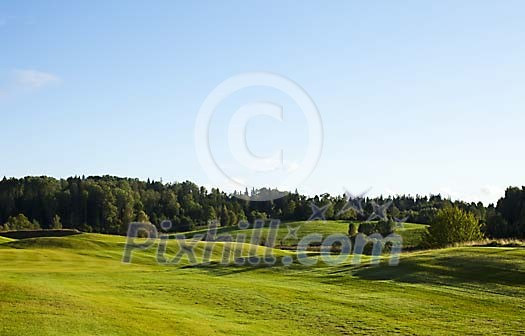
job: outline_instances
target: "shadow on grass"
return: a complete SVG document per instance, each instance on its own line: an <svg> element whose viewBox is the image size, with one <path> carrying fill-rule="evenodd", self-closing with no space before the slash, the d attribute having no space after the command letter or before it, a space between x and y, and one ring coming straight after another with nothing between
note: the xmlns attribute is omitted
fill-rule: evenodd
<svg viewBox="0 0 525 336"><path fill-rule="evenodd" d="M63 237L81 234L82 232L76 230L68 229L62 229L60 230L32 230L14 231L0 232L0 236L6 237L12 239L19 239L17 240L24 239L34 238L49 237Z"/></svg>
<svg viewBox="0 0 525 336"><path fill-rule="evenodd" d="M237 259L238 264L233 263L229 264L222 264L219 262L215 261L205 264L187 265L180 268L183 269L193 269L207 272L212 275L221 276L231 275L235 274L260 271L286 275L295 274L299 271L302 275L306 271L312 271L315 273L318 268L316 267L309 267L301 264L295 259L291 264L283 265L281 259L277 258L275 264L268 264L263 261L257 264L250 263L250 257L245 257Z"/></svg>
<svg viewBox="0 0 525 336"><path fill-rule="evenodd" d="M195 236L195 235L202 234L206 235L208 231L208 228L204 228L206 229L202 229L193 231L186 232L182 232L171 234L170 235L171 238L174 238L179 235L183 235L187 238L191 238ZM225 233L227 233L240 230L237 226L228 226L226 227L221 227L217 228L216 234L219 235Z"/></svg>
<svg viewBox="0 0 525 336"><path fill-rule="evenodd" d="M259 264L249 264L249 257L237 259L237 264L234 263L225 265L215 261L206 264L188 265L181 267L183 269L196 269L205 271L213 275L220 276L230 275L234 274L250 272L264 269L268 269L275 266L266 264L262 262Z"/></svg>
<svg viewBox="0 0 525 336"><path fill-rule="evenodd" d="M480 285L509 286L525 286L525 266L524 253L519 256L508 255L509 250L503 250L476 252L477 251L462 252L453 250L436 253L431 252L419 255L415 255L401 260L398 266L389 266L385 263L375 266L368 265L356 266L341 266L328 272L328 277L351 271L353 276L366 280L387 280L406 283L463 286L467 284L476 286ZM334 277L334 282L341 281Z"/></svg>

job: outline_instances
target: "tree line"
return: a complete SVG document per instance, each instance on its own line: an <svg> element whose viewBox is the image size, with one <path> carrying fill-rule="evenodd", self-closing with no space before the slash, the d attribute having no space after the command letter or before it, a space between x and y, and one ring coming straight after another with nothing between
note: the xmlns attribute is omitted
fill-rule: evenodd
<svg viewBox="0 0 525 336"><path fill-rule="evenodd" d="M439 210L452 205L470 213L480 223L485 235L492 237L525 237L525 188L509 188L504 197L495 205L485 206L481 203L454 202L439 195L421 196L400 195L390 198L364 198L362 202L363 212L359 213L354 210L344 211L348 199L343 195L333 196L327 193L314 196L301 195L296 191L276 200L251 202L213 188L209 190L190 181L171 183L110 176L74 177L60 179L44 176L31 176L22 178L3 178L0 183L0 230L33 229L37 228L48 229L64 228L90 232L118 234L125 234L129 223L133 221L148 221L156 225L167 219L173 222L173 231L188 231L207 224L211 220L217 220L221 226L236 225L240 219L252 222L254 219L275 218L288 221L308 220L312 214L312 204L321 207L326 206L323 216L327 219L354 220L366 220L374 212L374 205L393 201L386 213L392 218L405 219L409 222L429 224ZM270 189L245 190L243 194L254 196L267 193Z"/></svg>

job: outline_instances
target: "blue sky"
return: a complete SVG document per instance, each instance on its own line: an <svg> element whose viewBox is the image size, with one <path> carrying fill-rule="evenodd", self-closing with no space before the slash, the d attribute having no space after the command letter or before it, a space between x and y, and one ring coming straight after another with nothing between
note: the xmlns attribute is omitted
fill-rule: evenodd
<svg viewBox="0 0 525 336"><path fill-rule="evenodd" d="M103 174L180 181L188 179L205 186L215 185L197 159L194 143L195 120L201 105L210 92L224 80L239 73L264 71L282 75L298 83L316 103L323 120L324 146L318 165L310 177L296 188L305 193L342 193L345 188L356 193L372 187L371 194L407 193L416 194L440 193L468 200L496 201L508 185L523 185L525 157L521 152L525 138L525 22L523 18L525 3L518 1L355 1L194 1L137 2L127 1L91 1L82 3L65 1L5 1L0 4L0 112L2 127L0 176L50 175L57 177ZM235 168L235 161L228 161L226 134L228 118L237 107L252 100L275 100L284 106L284 122L262 117L252 120L246 134L251 149L262 155L282 146L289 163L299 159L307 139L304 119L290 98L272 90L254 88L231 98L217 113L209 137L223 165Z"/></svg>

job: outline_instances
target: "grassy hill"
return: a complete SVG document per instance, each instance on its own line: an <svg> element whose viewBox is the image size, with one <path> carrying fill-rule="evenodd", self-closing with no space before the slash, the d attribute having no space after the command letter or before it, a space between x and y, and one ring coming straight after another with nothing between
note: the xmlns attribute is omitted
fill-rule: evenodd
<svg viewBox="0 0 525 336"><path fill-rule="evenodd" d="M406 253L397 267L382 265L375 267L365 264L354 266L348 264L332 267L321 264L317 267L309 268L297 264L287 267L222 266L217 264L191 266L187 263L171 266L156 264L153 249L134 254L133 264L122 264L121 259L125 241L123 237L93 234L83 234L66 237L25 239L0 244L0 335L232 335L376 334L517 334L523 328L525 297L525 248L468 247ZM257 247L257 255L265 253L265 247ZM214 252L212 259L218 261L221 254ZM167 250L172 256L177 248L171 247ZM274 251L281 256L292 252Z"/></svg>
<svg viewBox="0 0 525 336"><path fill-rule="evenodd" d="M288 234L288 227L299 228L297 234L299 239L309 234L314 233L319 233L326 237L332 234L348 234L349 222L335 220L333 221L302 221L281 223L277 232L277 243L285 245L293 245L297 243L298 239L285 239ZM400 234L403 238L403 244L404 248L412 248L418 246L422 239L423 235L427 230L426 225L410 223L404 223L401 228L396 229L396 233ZM249 242L253 233L253 229L242 230L236 226L230 227L219 228L217 234L229 234L233 236L240 234L246 235L246 241ZM197 234L205 234L207 229L193 231L184 233L188 237L192 237ZM262 237L268 236L269 228L267 226L261 229Z"/></svg>
<svg viewBox="0 0 525 336"><path fill-rule="evenodd" d="M8 238L0 236L0 244L13 241L13 239Z"/></svg>

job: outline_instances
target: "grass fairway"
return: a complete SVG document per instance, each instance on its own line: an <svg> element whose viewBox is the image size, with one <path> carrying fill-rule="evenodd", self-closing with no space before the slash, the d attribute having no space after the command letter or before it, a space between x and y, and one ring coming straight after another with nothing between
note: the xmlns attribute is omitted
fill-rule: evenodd
<svg viewBox="0 0 525 336"><path fill-rule="evenodd" d="M402 256L398 267L383 265L377 267L344 265L331 267L320 265L310 268L299 265L274 267L222 266L215 264L193 267L188 265L164 266L156 264L153 250L136 253L131 264L121 264L124 238L97 234L83 234L69 237L24 239L0 244L0 335L280 335L413 334L519 334L525 327L525 249L517 248L469 247L407 253ZM256 251L260 254L266 252L262 246ZM277 252L282 256L290 252Z"/></svg>
<svg viewBox="0 0 525 336"><path fill-rule="evenodd" d="M325 221L301 221L280 223L277 233L277 244L296 244L303 237L309 234L316 233L322 234L324 238L333 234L347 234L349 227L349 222L340 220L329 220ZM412 248L418 246L423 239L423 235L427 230L426 225L409 223L403 223L402 228L396 229L396 233L400 234L403 238L403 246L406 248ZM233 236L240 234L244 234L248 243L253 235L253 229L242 230L235 226L220 228L217 231L218 234L229 234ZM294 228L298 228L297 234L299 239L285 239L288 234L288 227ZM188 238L196 234L205 234L207 229L199 230L185 233ZM262 237L267 237L269 229L267 226L261 229Z"/></svg>

